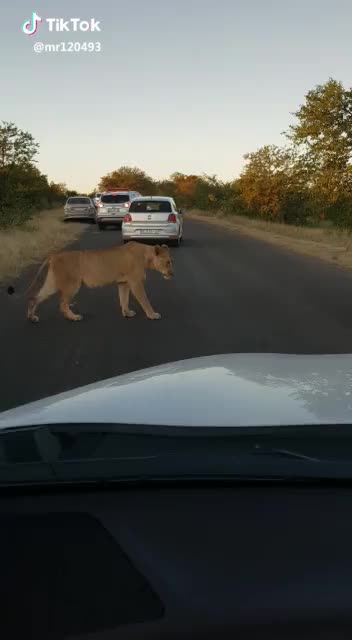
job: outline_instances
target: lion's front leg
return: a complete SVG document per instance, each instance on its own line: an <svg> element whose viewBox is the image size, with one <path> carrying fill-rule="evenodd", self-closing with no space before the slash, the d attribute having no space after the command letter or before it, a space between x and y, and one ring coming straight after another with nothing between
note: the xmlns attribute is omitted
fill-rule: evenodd
<svg viewBox="0 0 352 640"><path fill-rule="evenodd" d="M60 304L60 309L62 313L67 320L74 321L78 321L82 320L82 315L73 313L69 305L69 301L65 299L61 299Z"/></svg>
<svg viewBox="0 0 352 640"><path fill-rule="evenodd" d="M160 319L161 315L153 310L145 291L142 281L136 283L130 284L130 288L134 296L141 306L145 313L148 318L153 320Z"/></svg>
<svg viewBox="0 0 352 640"><path fill-rule="evenodd" d="M119 293L120 303L122 314L125 317L131 317L135 316L135 312L129 309L129 302L130 288L128 284L126 283L122 283L118 285Z"/></svg>

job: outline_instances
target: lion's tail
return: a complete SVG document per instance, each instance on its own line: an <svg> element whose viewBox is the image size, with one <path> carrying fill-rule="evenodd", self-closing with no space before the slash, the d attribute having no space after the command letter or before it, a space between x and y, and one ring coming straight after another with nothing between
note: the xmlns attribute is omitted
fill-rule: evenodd
<svg viewBox="0 0 352 640"><path fill-rule="evenodd" d="M45 267L49 262L49 258L46 258L41 265L38 270L33 280L29 286L21 295L21 296L25 296L32 291L41 273ZM7 291L9 295L14 295L15 291L14 287L10 286L9 286Z"/></svg>

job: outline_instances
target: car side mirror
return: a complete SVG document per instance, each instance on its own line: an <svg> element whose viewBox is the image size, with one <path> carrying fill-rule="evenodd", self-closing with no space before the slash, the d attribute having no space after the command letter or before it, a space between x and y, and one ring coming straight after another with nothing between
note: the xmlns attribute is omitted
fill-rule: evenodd
<svg viewBox="0 0 352 640"><path fill-rule="evenodd" d="M183 213L185 213L183 209L179 209L179 213L183 215L185 214Z"/></svg>

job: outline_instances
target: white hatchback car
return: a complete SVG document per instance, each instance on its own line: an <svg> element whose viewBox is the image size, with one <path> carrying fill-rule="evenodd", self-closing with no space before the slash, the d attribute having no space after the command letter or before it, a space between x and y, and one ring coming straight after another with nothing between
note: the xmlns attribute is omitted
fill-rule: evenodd
<svg viewBox="0 0 352 640"><path fill-rule="evenodd" d="M173 198L169 197L154 196L138 197L132 202L127 213L125 214L122 225L122 238L124 243L133 240L156 240L164 241L173 246L179 246L182 240L183 234L183 211L178 209Z"/></svg>

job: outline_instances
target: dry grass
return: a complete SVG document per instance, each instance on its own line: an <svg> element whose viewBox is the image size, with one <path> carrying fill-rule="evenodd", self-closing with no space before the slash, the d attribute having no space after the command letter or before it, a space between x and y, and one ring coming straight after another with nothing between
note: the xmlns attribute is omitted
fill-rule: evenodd
<svg viewBox="0 0 352 640"><path fill-rule="evenodd" d="M331 228L317 228L299 227L250 219L240 216L215 216L198 210L190 212L188 217L204 221L208 223L256 238L275 245L336 264L348 269L352 269L352 234L347 231L342 231Z"/></svg>
<svg viewBox="0 0 352 640"><path fill-rule="evenodd" d="M86 225L74 222L67 224L62 223L63 209L58 209L43 212L21 227L4 230L0 230L0 282L18 275L27 266L42 260L50 251L57 250L76 239L86 227Z"/></svg>

